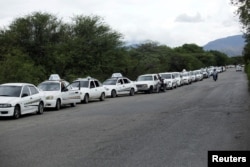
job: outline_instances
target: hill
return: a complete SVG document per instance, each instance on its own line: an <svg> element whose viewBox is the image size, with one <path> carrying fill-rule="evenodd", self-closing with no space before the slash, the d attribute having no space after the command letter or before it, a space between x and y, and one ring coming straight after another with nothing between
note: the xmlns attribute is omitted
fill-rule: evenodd
<svg viewBox="0 0 250 167"><path fill-rule="evenodd" d="M230 57L234 56L238 56L242 55L243 48L245 44L245 41L242 35L234 35L236 36L231 36L223 38L217 39L208 43L204 46L203 45L203 49L208 51L209 50L216 50L222 52L226 54Z"/></svg>

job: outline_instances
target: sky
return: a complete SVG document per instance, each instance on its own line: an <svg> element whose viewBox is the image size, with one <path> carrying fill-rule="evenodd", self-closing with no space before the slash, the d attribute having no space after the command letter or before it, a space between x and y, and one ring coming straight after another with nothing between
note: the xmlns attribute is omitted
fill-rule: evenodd
<svg viewBox="0 0 250 167"><path fill-rule="evenodd" d="M232 6L229 0L159 0L41 0L0 0L0 28L6 28L17 18L24 17L33 13L34 12L47 12L66 22L71 22L71 18L78 15L91 16L100 16L106 24L111 27L111 29L122 34L122 40L128 42L144 42L149 40L157 43L166 45L170 47L176 47L192 43L203 46L209 42L224 37L242 34L242 30L238 18L235 14L236 7Z"/></svg>

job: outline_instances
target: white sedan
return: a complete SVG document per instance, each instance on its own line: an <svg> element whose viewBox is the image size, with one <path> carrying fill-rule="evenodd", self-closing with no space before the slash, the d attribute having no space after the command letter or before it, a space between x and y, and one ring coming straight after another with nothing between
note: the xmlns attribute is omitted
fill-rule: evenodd
<svg viewBox="0 0 250 167"><path fill-rule="evenodd" d="M137 92L137 88L134 82L125 77L118 76L120 77L112 77L103 82L103 85L106 90L106 96L115 97L119 95L128 95L132 96Z"/></svg>
<svg viewBox="0 0 250 167"><path fill-rule="evenodd" d="M43 114L45 102L45 99L43 93L39 92L39 90L33 84L23 83L7 83L9 84L4 84L0 85L0 116L3 117L7 117L11 116L17 119L22 115L32 113Z"/></svg>
<svg viewBox="0 0 250 167"><path fill-rule="evenodd" d="M73 107L77 105L75 104L81 102L80 98L80 94L79 89L73 88L67 81L61 80L48 80L39 84L38 87L45 94L46 98L46 103L45 108L55 108L56 110L60 110L61 106L64 105L70 105Z"/></svg>
<svg viewBox="0 0 250 167"><path fill-rule="evenodd" d="M101 83L97 79L89 77L85 78L80 78L76 80L72 83L72 87L75 88L79 88L80 86L80 92L81 102L83 103L87 103L91 100L97 100L104 101L105 99L105 90Z"/></svg>

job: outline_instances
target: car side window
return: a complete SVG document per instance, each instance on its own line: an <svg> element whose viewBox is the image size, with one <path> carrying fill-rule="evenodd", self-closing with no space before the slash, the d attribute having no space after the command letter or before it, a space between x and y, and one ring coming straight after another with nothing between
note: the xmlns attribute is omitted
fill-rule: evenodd
<svg viewBox="0 0 250 167"><path fill-rule="evenodd" d="M119 78L118 83L123 84L122 79L120 79Z"/></svg>
<svg viewBox="0 0 250 167"><path fill-rule="evenodd" d="M30 96L30 92L28 86L24 86L22 93L22 97Z"/></svg>
<svg viewBox="0 0 250 167"><path fill-rule="evenodd" d="M94 82L96 86L96 87L100 87L101 85L99 81L95 80Z"/></svg>
<svg viewBox="0 0 250 167"><path fill-rule="evenodd" d="M123 79L124 83L126 84L130 83L128 79Z"/></svg>
<svg viewBox="0 0 250 167"><path fill-rule="evenodd" d="M31 93L31 95L38 94L39 93L37 89L33 86L29 86Z"/></svg>
<svg viewBox="0 0 250 167"><path fill-rule="evenodd" d="M91 81L90 84L90 88L95 88L95 86L94 81Z"/></svg>

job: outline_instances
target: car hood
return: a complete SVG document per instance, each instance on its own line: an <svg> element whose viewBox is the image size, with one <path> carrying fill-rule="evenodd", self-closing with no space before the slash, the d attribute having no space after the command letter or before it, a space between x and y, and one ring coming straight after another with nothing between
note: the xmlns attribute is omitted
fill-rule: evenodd
<svg viewBox="0 0 250 167"><path fill-rule="evenodd" d="M14 103L20 99L20 97L10 97L0 96L0 103L3 103L1 104L6 103L13 104Z"/></svg>

